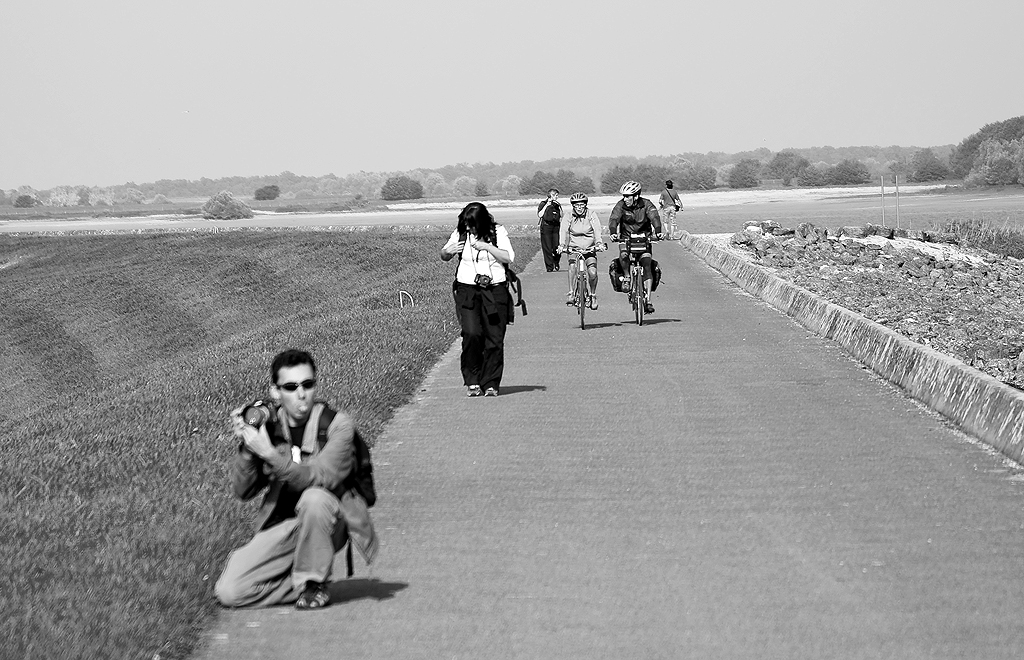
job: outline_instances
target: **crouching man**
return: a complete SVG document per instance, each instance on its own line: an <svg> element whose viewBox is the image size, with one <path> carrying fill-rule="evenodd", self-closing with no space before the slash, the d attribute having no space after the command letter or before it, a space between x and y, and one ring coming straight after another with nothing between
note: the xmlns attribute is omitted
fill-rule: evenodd
<svg viewBox="0 0 1024 660"><path fill-rule="evenodd" d="M292 603L299 609L318 609L330 603L328 584L335 555L349 540L369 565L373 560L379 547L366 502L356 489L351 477L355 463L352 420L346 413L333 411L326 403L316 400L317 372L312 356L306 351L286 350L275 357L271 366L270 401L231 412L232 430L240 442L231 467L234 494L246 501L265 491L254 538L246 545L232 552L215 586L215 596L227 607L268 606Z"/></svg>

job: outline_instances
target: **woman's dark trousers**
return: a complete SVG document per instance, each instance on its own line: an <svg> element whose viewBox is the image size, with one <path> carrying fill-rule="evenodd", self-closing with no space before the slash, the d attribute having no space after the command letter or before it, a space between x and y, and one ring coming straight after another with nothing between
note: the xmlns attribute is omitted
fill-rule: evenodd
<svg viewBox="0 0 1024 660"><path fill-rule="evenodd" d="M471 285L457 284L454 293L457 313L462 331L461 369L465 385L480 385L482 389L499 387L503 372L504 360L504 339L508 318L509 293L505 284L496 285L489 290L493 298L493 306L486 304L485 290Z"/></svg>

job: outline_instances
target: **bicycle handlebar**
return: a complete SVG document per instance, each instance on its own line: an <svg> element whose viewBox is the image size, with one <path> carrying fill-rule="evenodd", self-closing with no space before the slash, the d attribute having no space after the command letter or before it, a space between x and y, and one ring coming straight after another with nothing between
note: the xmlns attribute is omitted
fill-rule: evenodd
<svg viewBox="0 0 1024 660"><path fill-rule="evenodd" d="M651 233L653 234L646 234L644 235L648 241L655 242L660 241L662 234ZM623 238L622 235L618 237L610 237L611 242L621 243L628 242L630 237Z"/></svg>
<svg viewBox="0 0 1024 660"><path fill-rule="evenodd" d="M560 253L557 249L555 254L563 253L571 255L582 254L586 254L592 251L599 251L596 245L592 249L584 250L574 247L570 247L563 249ZM604 249L607 250L607 243L604 243Z"/></svg>

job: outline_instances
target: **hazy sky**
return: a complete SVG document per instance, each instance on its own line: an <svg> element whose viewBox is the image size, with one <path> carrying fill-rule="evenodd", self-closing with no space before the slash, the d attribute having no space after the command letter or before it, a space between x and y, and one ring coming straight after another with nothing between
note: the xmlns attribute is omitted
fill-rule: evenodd
<svg viewBox="0 0 1024 660"><path fill-rule="evenodd" d="M982 0L951 4L920 0L733 0L729 2L678 0L574 1L488 0L201 0L93 1L4 0L0 14L0 61L4 62L0 110L0 188L96 185L293 172L310 176L439 167L460 162L500 162L576 156L645 155L792 147L876 145L929 146L957 143L986 124L1024 114L1021 33L1024 5L1020 0Z"/></svg>

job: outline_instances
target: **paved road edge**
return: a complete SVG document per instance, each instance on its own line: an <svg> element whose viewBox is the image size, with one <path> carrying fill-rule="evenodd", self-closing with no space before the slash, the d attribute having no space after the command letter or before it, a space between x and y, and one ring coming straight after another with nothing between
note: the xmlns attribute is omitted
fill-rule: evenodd
<svg viewBox="0 0 1024 660"><path fill-rule="evenodd" d="M775 276L765 269L721 249L708 240L684 232L680 243L748 292L773 306L816 334L836 342L855 358L914 398L951 420L963 430L1016 461L1021 462L1024 448L1024 394L998 380L938 351L912 341L885 327Z"/></svg>

